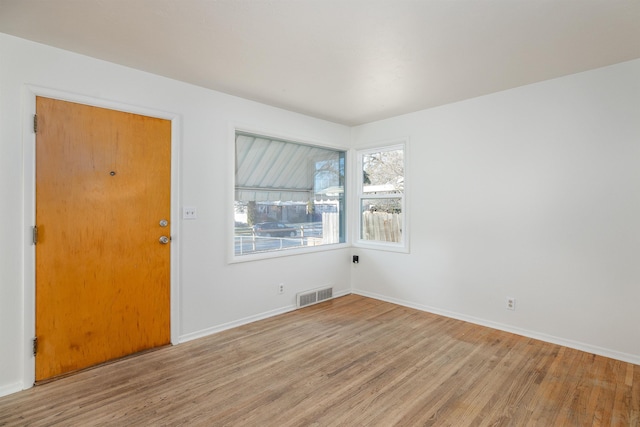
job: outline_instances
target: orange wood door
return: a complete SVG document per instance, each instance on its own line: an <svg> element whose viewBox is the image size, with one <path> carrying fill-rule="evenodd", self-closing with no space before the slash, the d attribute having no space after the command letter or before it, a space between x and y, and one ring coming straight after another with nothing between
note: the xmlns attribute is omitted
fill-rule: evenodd
<svg viewBox="0 0 640 427"><path fill-rule="evenodd" d="M38 97L36 103L38 127L36 135L36 224L38 228L38 241L36 245L36 334L38 341L36 360L36 381L47 379L170 342L170 244L161 244L159 238L171 234L170 200L171 121L56 100ZM169 223L164 227L160 226L161 219Z"/></svg>

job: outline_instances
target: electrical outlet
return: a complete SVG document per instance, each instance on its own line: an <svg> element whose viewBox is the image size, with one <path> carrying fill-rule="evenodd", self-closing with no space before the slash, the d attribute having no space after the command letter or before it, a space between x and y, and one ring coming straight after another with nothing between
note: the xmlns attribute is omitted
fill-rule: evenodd
<svg viewBox="0 0 640 427"><path fill-rule="evenodd" d="M507 297L506 300L506 308L509 310L515 310L516 301L515 298L511 297Z"/></svg>
<svg viewBox="0 0 640 427"><path fill-rule="evenodd" d="M278 294L284 294L285 290L284 288L284 284L282 283L281 282L278 286Z"/></svg>

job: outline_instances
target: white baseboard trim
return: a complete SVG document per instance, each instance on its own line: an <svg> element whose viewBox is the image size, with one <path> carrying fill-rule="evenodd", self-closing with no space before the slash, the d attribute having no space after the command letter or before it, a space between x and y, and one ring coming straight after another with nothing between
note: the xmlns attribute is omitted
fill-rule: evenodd
<svg viewBox="0 0 640 427"><path fill-rule="evenodd" d="M298 308L295 304L264 312L256 315L250 316L230 322L215 326L180 336L178 344L201 338L217 333L230 329L261 320L272 317L292 311L297 310ZM352 293L350 289L334 293L332 300L333 299Z"/></svg>
<svg viewBox="0 0 640 427"><path fill-rule="evenodd" d="M363 296L439 315L511 333L570 348L638 365L640 365L640 356L616 351L612 350L546 334L519 328L500 323L458 313L440 309L433 307L415 303L361 290L353 289L351 293Z"/></svg>
<svg viewBox="0 0 640 427"><path fill-rule="evenodd" d="M183 335L180 336L179 343L182 343L201 338L217 333L230 329L261 320L292 311L296 309L296 305L291 305L280 308L255 315L247 317L201 330Z"/></svg>
<svg viewBox="0 0 640 427"><path fill-rule="evenodd" d="M22 382L15 382L17 383L8 384L1 387L0 388L0 397L6 396L23 390L24 389L23 384Z"/></svg>

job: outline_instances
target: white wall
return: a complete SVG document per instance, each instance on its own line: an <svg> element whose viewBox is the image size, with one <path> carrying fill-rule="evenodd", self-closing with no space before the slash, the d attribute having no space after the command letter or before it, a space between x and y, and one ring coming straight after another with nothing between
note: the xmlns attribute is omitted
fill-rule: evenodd
<svg viewBox="0 0 640 427"><path fill-rule="evenodd" d="M355 292L564 344L640 364L640 102L640 60L624 63L361 126L352 130L353 143L360 148L381 140L409 136L408 186L411 251L409 255L359 249L360 264L353 268L352 285ZM505 297L516 297L516 311L505 310Z"/></svg>
<svg viewBox="0 0 640 427"><path fill-rule="evenodd" d="M198 207L198 219L177 224L178 218L173 217L175 242L179 247L177 296L179 303L177 321L177 341L193 338L243 322L291 309L295 305L295 292L333 283L335 294L346 293L350 288L350 266L347 248L262 261L228 264L227 241L233 221L230 203L233 172L230 125L235 124L316 142L348 147L350 128L278 109L16 38L0 33L0 343L0 396L31 386L29 372L33 371L33 358L28 355L28 338L33 332L33 317L27 305L33 297L29 234L32 216L32 151L29 125L33 112L29 92L35 86L72 96L82 96L100 103L111 102L138 109L165 112L176 117L179 164L178 188L181 205ZM277 283L285 283L287 293L278 296L276 289Z"/></svg>

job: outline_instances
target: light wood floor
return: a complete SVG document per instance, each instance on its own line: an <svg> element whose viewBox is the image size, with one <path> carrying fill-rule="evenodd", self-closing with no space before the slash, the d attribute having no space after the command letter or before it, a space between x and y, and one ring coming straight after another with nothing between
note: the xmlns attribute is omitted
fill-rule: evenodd
<svg viewBox="0 0 640 427"><path fill-rule="evenodd" d="M129 426L163 425L216 426L515 426L638 426L640 422L640 366L634 365L350 294L338 299L172 347L109 364L15 394L0 399L0 425Z"/></svg>

